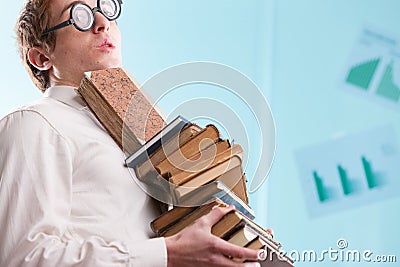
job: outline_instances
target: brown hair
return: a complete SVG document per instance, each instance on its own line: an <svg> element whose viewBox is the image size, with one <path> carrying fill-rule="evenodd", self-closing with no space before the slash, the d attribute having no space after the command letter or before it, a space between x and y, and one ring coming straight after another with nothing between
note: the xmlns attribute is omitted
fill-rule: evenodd
<svg viewBox="0 0 400 267"><path fill-rule="evenodd" d="M47 52L51 52L55 46L55 36L53 32L42 37L43 32L48 28L51 16L49 5L51 0L27 0L22 10L15 26L15 29L19 53L27 71L35 85L43 92L50 86L49 75L49 71L41 71L31 64L28 58L28 53L31 48L35 46L40 47Z"/></svg>

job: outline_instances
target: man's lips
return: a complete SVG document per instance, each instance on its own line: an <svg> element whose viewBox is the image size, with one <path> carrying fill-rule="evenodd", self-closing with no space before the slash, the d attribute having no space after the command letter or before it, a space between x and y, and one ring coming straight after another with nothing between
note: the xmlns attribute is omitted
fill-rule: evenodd
<svg viewBox="0 0 400 267"><path fill-rule="evenodd" d="M115 48L115 46L112 42L108 40L104 40L102 43L97 46L97 48Z"/></svg>

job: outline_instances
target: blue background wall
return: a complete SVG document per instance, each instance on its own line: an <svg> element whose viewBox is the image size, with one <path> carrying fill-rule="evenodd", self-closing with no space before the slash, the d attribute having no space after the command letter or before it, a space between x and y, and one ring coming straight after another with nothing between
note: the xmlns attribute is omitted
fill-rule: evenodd
<svg viewBox="0 0 400 267"><path fill-rule="evenodd" d="M370 25L400 38L398 9L400 11L400 2L393 0L318 1L314 0L291 1L287 0L220 1L160 1L150 0L146 1L124 1L123 15L119 22L123 36L123 54L125 67L142 83L167 67L190 61L207 61L218 62L233 67L246 75L256 83L270 102L276 123L277 145L275 160L268 179L256 194L251 194L251 203L256 211L258 222L275 230L277 239L283 243L286 251L294 249L301 251L313 249L317 251L336 247L336 240L344 237L349 243L349 248L361 250L370 249L376 254L396 255L399 262L400 233L398 229L400 201L398 197L375 202L316 218L308 216L295 155L298 149L329 140L333 136L362 132L385 123L393 125L399 138L400 109L391 109L373 102L361 95L353 94L341 90L346 64L364 27ZM39 91L34 88L24 71L17 56L12 29L22 1L7 2L1 0L9 9L0 19L2 62L0 76L1 80L0 115L4 115L13 108L40 97ZM299 262L296 266L330 265L335 266L365 266L364 263L332 262L327 260L322 263ZM170 110L185 98L173 98L160 106L166 110ZM368 266L396 266L396 264L369 263ZM191 97L193 93L188 93L187 98Z"/></svg>
<svg viewBox="0 0 400 267"><path fill-rule="evenodd" d="M399 1L296 1L280 0L275 2L275 17L271 95L272 108L277 126L277 151L268 186L268 224L278 230L280 239L289 251L293 249L312 249L319 251L332 247L337 249L336 242L339 238L345 238L349 244L349 248L361 250L370 249L377 254L396 254L399 262L400 231L396 227L400 221L400 200L395 198L384 201L367 203L363 206L321 217L312 219L306 214L306 204L299 177L298 167L295 157L296 150L328 140L334 136L358 133L387 123L395 126L399 138L400 116L399 109L391 109L387 106L372 102L360 95L349 93L342 89L346 64L364 27L371 25L400 38L398 10L400 6ZM325 261L321 266L352 266L350 263ZM356 266L396 266L388 263L361 263ZM297 266L315 266L310 263L302 263ZM351 153L351 147L342 153ZM323 161L315 163L316 167ZM398 170L396 179L400 178Z"/></svg>

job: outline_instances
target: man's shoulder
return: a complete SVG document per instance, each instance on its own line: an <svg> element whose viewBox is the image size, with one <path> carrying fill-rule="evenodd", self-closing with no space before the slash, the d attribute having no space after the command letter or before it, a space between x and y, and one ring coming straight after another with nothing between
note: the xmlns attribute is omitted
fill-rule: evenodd
<svg viewBox="0 0 400 267"><path fill-rule="evenodd" d="M46 97L42 98L30 103L28 103L14 110L14 112L22 112L22 111L39 113L40 114L44 115L52 110L56 104L56 102L50 98Z"/></svg>
<svg viewBox="0 0 400 267"><path fill-rule="evenodd" d="M24 128L29 127L35 128L40 127L47 125L47 127L54 128L53 122L54 120L54 113L56 113L57 107L56 101L46 97L45 97L30 103L24 105L11 111L7 115L0 119L0 130L4 130L4 126L7 125L6 128L11 127L13 128L18 127Z"/></svg>
<svg viewBox="0 0 400 267"><path fill-rule="evenodd" d="M7 115L0 119L0 122L4 122L9 121L17 122L20 124L26 124L24 123L33 124L39 119L46 121L46 114L50 108L51 104L45 98L29 103L10 111Z"/></svg>
<svg viewBox="0 0 400 267"><path fill-rule="evenodd" d="M0 151L6 155L10 151L15 148L17 149L30 146L32 143L55 142L66 142L65 137L55 123L54 119L46 113L47 100L39 100L39 101L28 104L14 110L0 120Z"/></svg>
<svg viewBox="0 0 400 267"><path fill-rule="evenodd" d="M49 97L42 97L42 98L32 102L28 103L13 110L6 115L3 119L7 118L7 117L22 113L27 114L36 114L44 118L51 118L57 115L60 111L60 107L64 106L56 100Z"/></svg>

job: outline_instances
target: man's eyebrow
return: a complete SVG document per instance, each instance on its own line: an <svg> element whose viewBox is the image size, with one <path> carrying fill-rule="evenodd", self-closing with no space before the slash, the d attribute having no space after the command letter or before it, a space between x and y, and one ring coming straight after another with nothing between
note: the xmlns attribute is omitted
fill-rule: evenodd
<svg viewBox="0 0 400 267"><path fill-rule="evenodd" d="M63 8L60 13L60 17L61 17L63 13L69 9L74 5L78 3L83 3L83 1L74 1L72 2Z"/></svg>

